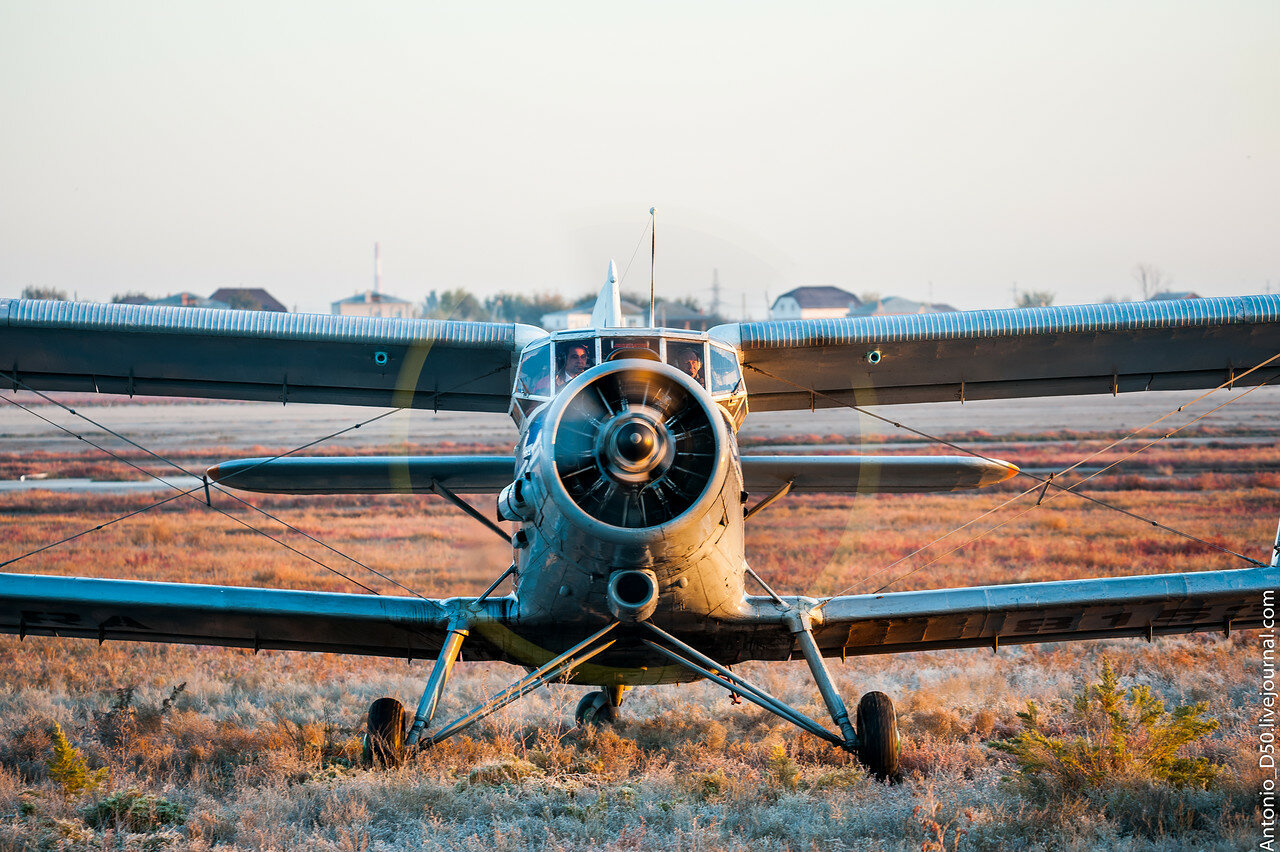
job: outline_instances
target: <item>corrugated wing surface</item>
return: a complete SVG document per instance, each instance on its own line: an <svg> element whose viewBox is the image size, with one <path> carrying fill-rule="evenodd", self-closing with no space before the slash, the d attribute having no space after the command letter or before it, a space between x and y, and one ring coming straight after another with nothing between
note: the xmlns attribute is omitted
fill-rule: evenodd
<svg viewBox="0 0 1280 852"><path fill-rule="evenodd" d="M742 353L752 410L767 410L959 400L1214 387L1280 353L1280 296L1236 297L910 315L743 323L712 328L711 337L736 345ZM1241 384L1257 384L1280 374L1280 366L1241 379Z"/></svg>
<svg viewBox="0 0 1280 852"><path fill-rule="evenodd" d="M25 300L0 300L0 367L13 387L129 394L387 406L480 411L505 411L509 403L513 362L524 344L544 333L527 325L400 319Z"/></svg>

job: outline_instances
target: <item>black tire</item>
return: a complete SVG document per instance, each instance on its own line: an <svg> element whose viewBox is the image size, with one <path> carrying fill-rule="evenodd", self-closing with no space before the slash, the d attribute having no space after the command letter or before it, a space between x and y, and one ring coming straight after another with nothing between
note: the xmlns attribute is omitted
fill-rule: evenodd
<svg viewBox="0 0 1280 852"><path fill-rule="evenodd" d="M875 778L881 781L892 780L897 777L899 768L900 744L896 716L891 699L882 692L871 692L862 696L856 713L856 731L859 738L858 759Z"/></svg>
<svg viewBox="0 0 1280 852"><path fill-rule="evenodd" d="M618 719L618 708L610 702L609 696L604 691L595 691L587 694L580 700L575 711L575 722L580 726L587 726L605 724L615 724Z"/></svg>
<svg viewBox="0 0 1280 852"><path fill-rule="evenodd" d="M384 697L373 702L369 709L366 730L363 741L362 762L367 769L376 765L391 768L399 766L403 756L406 733L405 728L406 717L404 707L397 699Z"/></svg>

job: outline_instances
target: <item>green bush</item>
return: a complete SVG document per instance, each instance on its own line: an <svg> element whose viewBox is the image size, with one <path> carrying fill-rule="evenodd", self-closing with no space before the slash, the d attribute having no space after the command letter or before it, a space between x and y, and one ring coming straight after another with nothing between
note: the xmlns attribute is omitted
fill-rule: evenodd
<svg viewBox="0 0 1280 852"><path fill-rule="evenodd" d="M785 748L782 744L774 744L768 759L768 767L769 773L778 786L785 790L794 791L800 786L800 774L798 766L788 755Z"/></svg>
<svg viewBox="0 0 1280 852"><path fill-rule="evenodd" d="M544 774L536 765L528 761L513 757L506 757L500 760L479 765L470 771L467 778L467 785L498 786L510 783L520 783L526 779Z"/></svg>
<svg viewBox="0 0 1280 852"><path fill-rule="evenodd" d="M122 827L131 832L140 833L157 831L165 826L184 824L186 817L186 809L180 805L150 794L144 794L136 790L127 790L114 793L83 811L84 821L93 828Z"/></svg>
<svg viewBox="0 0 1280 852"><path fill-rule="evenodd" d="M691 793L698 799L704 802L713 801L722 798L729 788L730 780L722 769L718 768L711 772L697 773L685 777L685 783Z"/></svg>
<svg viewBox="0 0 1280 852"><path fill-rule="evenodd" d="M1135 686L1126 692L1118 686L1119 678L1104 657L1100 682L1086 686L1076 697L1065 728L1070 737L1052 736L1045 732L1037 705L1030 701L1026 711L1018 714L1025 728L1015 736L990 745L1013 756L1017 767L1014 784L1042 798L1075 794L1092 796L1122 787L1145 784L1191 789L1210 789L1223 768L1202 757L1180 757L1181 749L1218 728L1216 720L1205 718L1206 703L1180 706L1169 713L1147 686Z"/></svg>
<svg viewBox="0 0 1280 852"><path fill-rule="evenodd" d="M95 772L89 770L85 759L78 749L71 744L59 724L55 721L52 736L52 745L53 755L47 762L47 768L50 776L60 787L64 795L71 796L97 789L106 778L106 769L100 769Z"/></svg>

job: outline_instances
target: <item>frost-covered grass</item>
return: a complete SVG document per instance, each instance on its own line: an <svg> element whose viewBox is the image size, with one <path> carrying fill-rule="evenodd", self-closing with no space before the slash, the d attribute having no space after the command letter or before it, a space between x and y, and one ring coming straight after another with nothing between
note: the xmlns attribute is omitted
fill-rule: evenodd
<svg viewBox="0 0 1280 852"><path fill-rule="evenodd" d="M316 655L88 643L50 639L0 642L0 660L8 686L0 707L8 729L0 741L0 849L47 843L73 829L83 849L104 842L172 841L174 848L286 849L607 847L612 848L918 849L959 840L959 848L1243 848L1255 823L1250 669L1252 636L1227 639L1202 637L987 652L942 652L867 659L833 669L846 696L877 687L896 696L904 738L904 783L888 786L871 781L849 756L703 684L634 691L618 728L583 732L565 723L582 688L554 686L391 772L356 769L362 709L383 693L412 700L425 674L423 665ZM1011 772L1008 758L985 744L1016 729L1015 713L1033 698L1049 718L1061 717L1083 680L1093 678L1104 650L1126 684L1145 683L1173 704L1206 699L1221 727L1196 753L1227 765L1222 785L1163 803L1168 812L1118 819L1083 801L1025 801L1000 779ZM89 827L83 815L112 791L140 790L184 809L185 823L125 837L123 829ZM93 767L106 767L110 779L100 791L65 798L50 773L51 727L56 720ZM745 671L815 716L821 709L802 664L744 666ZM462 665L442 712L447 716L502 685L514 670L497 664ZM161 704L181 681L187 684L166 713ZM116 690L123 685L137 685L128 708Z"/></svg>
<svg viewBox="0 0 1280 852"><path fill-rule="evenodd" d="M629 692L618 728L581 732L568 722L582 687L547 688L391 772L357 768L363 711L380 695L416 702L428 664L324 655L0 637L0 848L430 849L621 848L652 849L1248 849L1257 839L1256 723L1259 640L1255 633L1232 635L966 651L946 651L832 661L832 671L847 701L874 689L894 696L903 735L904 782L890 787L870 780L849 756L704 683ZM1083 798L1034 801L1006 782L1012 759L987 745L1018 730L1016 714L1034 699L1049 725L1062 721L1082 683L1096 680L1104 653L1127 686L1146 685L1169 706L1204 701L1220 726L1190 752L1225 766L1220 783L1205 792L1139 791L1125 811ZM765 512L748 532L751 563L779 590L823 593L854 585L865 591L922 564L950 543L873 578L884 566L1009 495L987 494L864 498L795 497ZM1235 566L1230 557L1079 501L1064 499L1047 504L892 587L896 589ZM190 501L113 526L12 566L7 570L350 590L343 580ZM509 555L486 530L428 498L253 498L294 524L425 594L477 592L505 565ZM1222 475L1221 491L1111 489L1105 498L1256 557L1269 543L1280 503L1273 488L1246 472ZM36 495L7 495L0 506L0 555L4 558L114 517L139 498ZM457 669L440 714L461 713L520 673L508 665L463 663ZM819 719L825 713L803 663L742 665L745 674ZM98 789L68 795L50 773L54 722L105 781ZM346 572L352 566L292 536L288 540ZM150 810L131 820L119 815L139 800Z"/></svg>

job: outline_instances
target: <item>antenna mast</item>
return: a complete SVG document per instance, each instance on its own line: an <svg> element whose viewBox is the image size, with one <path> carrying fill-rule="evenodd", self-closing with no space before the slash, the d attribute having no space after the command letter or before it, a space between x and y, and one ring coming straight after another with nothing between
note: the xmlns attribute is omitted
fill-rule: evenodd
<svg viewBox="0 0 1280 852"><path fill-rule="evenodd" d="M654 274L656 255L656 207L651 207L649 212L651 216L651 283L649 325L651 328L656 327L655 322L655 283Z"/></svg>

